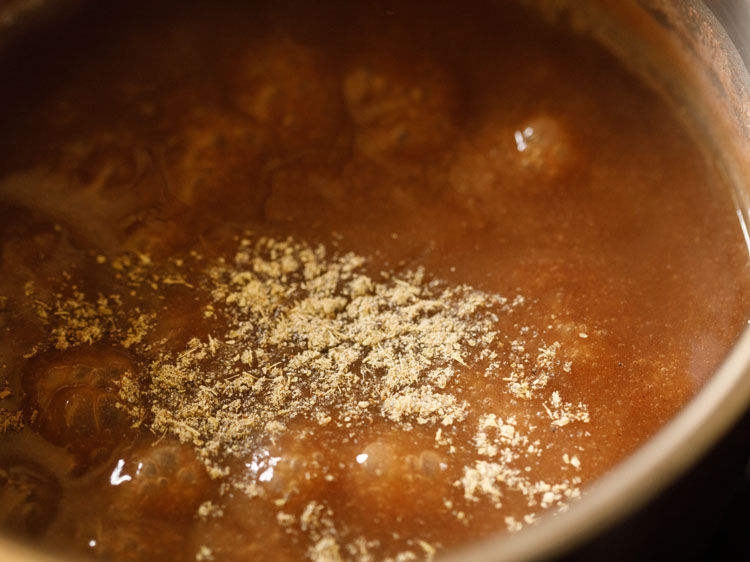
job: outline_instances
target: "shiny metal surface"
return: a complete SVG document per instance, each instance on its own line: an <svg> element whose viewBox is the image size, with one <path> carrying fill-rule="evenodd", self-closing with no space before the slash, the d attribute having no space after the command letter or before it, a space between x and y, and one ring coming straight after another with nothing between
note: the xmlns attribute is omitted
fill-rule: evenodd
<svg viewBox="0 0 750 562"><path fill-rule="evenodd" d="M738 50L740 55L743 59L746 67L750 68L750 1L746 0L706 0L706 4L719 21Z"/></svg>
<svg viewBox="0 0 750 562"><path fill-rule="evenodd" d="M734 186L739 218L748 232L750 223L750 75L747 64L750 59L750 0L711 0L705 1L643 0L637 1L601 0L585 3L575 0L530 0L551 17L566 11L580 29L593 35L669 98L695 132L706 140L709 154ZM539 524L510 537L504 533L442 557L449 562L493 562L544 559L559 554L610 526L647 501L700 457L716 442L750 405L750 331L746 330L712 379L680 413L638 451L588 488L583 498L560 515L543 519ZM0 49L25 30L53 20L60 12L73 8L78 0L0 0ZM0 535L0 561L47 562L64 559L44 553Z"/></svg>

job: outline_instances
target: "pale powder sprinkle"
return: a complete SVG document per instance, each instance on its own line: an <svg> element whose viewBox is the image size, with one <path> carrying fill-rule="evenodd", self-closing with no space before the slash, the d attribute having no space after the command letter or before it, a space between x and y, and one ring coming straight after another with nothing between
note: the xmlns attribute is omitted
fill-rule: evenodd
<svg viewBox="0 0 750 562"><path fill-rule="evenodd" d="M474 461L458 468L462 475L454 483L467 503L487 500L500 509L509 494L520 494L531 511L504 520L511 532L535 521L537 510L558 507L580 494L580 477L570 477L551 482L534 478L532 466L555 455L561 471L581 470L580 456L555 451L547 429L590 422L586 405L566 402L550 385L558 373L572 371L560 342L545 343L544 336L514 321L520 311L533 305L517 294L513 299L429 278L424 270L370 273L366 259L353 254L329 255L326 248L286 239L241 239L232 259L216 259L198 278L189 277L190 269L175 271L184 261L159 269L146 254L133 254L95 261L134 290L157 291L161 286L179 285L196 296L203 319L223 319L216 331L188 340L182 349L159 352L146 342L158 315L150 309L124 305L119 295L89 297L74 285L51 304L33 300L37 315L50 326L51 339L46 346L61 350L108 340L138 352L149 351L151 359L142 374L126 373L120 383L121 404L132 416L134 426L145 425L158 434L170 434L194 446L212 478L223 481L222 490L236 489L251 498L268 498L268 490L250 474L231 474L228 458L245 458L285 435L298 419L348 430L358 423L386 422L407 432L414 424L435 427L435 445L448 460L460 447L473 446ZM369 550L379 545L334 526L334 514L326 504L312 500L296 513L285 508L286 498L271 499L279 508L275 521L285 530L304 533L310 541L308 556L316 562L373 561ZM488 379L491 401L480 408L461 395L462 379ZM406 549L391 560L431 559L442 545L408 541L419 553ZM204 501L196 513L202 519L224 516L220 505ZM469 444L454 441L457 428L477 423ZM21 419L2 409L3 432L17 428ZM460 521L469 524L467 513L446 498L444 505ZM197 551L196 560L212 560L213 552L204 546ZM35 288L30 283L25 290L33 298Z"/></svg>

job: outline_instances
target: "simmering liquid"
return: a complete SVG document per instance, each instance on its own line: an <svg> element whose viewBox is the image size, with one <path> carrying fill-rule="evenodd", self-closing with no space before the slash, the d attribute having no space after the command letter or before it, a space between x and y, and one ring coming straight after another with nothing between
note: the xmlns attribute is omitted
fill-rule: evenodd
<svg viewBox="0 0 750 562"><path fill-rule="evenodd" d="M88 7L57 30L8 52L0 65L0 430L0 526L60 552L111 560L429 560L444 550L499 531L515 532L575 501L593 481L644 442L700 389L746 324L750 302L747 252L727 187L668 106L595 44L506 3L356 4L130 2Z"/></svg>

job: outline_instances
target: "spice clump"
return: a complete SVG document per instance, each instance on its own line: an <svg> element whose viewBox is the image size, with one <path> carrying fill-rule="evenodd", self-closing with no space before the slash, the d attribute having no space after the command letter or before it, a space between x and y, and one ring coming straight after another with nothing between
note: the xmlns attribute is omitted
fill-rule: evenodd
<svg viewBox="0 0 750 562"><path fill-rule="evenodd" d="M365 259L352 254L328 258L323 246L313 247L293 241L262 238L254 244L245 239L233 259L212 269L206 284L213 298L213 309L227 318L227 331L201 340L193 339L182 353L162 355L151 367L150 399L156 431L169 431L213 454L220 452L249 453L263 435L282 433L290 421L302 416L323 425L351 426L355 420L378 417L394 422L449 426L465 418L469 405L454 392L462 373L488 365L497 355L496 315L510 312L516 305L502 297L483 293L467 286L449 286L436 280L427 280L422 269L396 276L381 273L376 280L365 272Z"/></svg>
<svg viewBox="0 0 750 562"><path fill-rule="evenodd" d="M543 344L544 335L517 322L529 305L521 295L510 299L462 285L452 285L428 277L423 268L396 274L369 271L366 259L351 253L329 256L323 246L314 247L291 239L241 239L232 259L220 259L197 286L211 296L206 311L223 319L223 331L190 340L182 351L162 354L150 364L146 401L150 405L151 429L158 433L171 433L196 446L214 477L230 476L228 457L245 458L301 426L335 428L343 432L376 423L390 423L407 431L418 426L437 427L436 445L456 454L463 435L475 448L460 455L464 462L455 483L469 503L485 497L499 508L507 493L519 493L530 508L558 506L579 494L580 479L574 475L553 483L536 477L533 468L550 447L539 436L542 427L557 429L575 422L589 422L587 406L567 402L548 386L557 373L570 373L571 363L563 359L560 343ZM503 398L494 409L471 402L477 397L466 391L479 381ZM263 494L256 481L248 482L245 474L231 475L235 485L252 497ZM507 527L517 529L521 524L514 519ZM572 465L560 462L563 472Z"/></svg>
<svg viewBox="0 0 750 562"><path fill-rule="evenodd" d="M425 269L384 270L355 253L338 253L290 238L253 237L248 233L234 239L228 251L206 246L211 254L223 256L209 260L196 251L160 264L140 255L95 261L127 288L126 299L117 294L102 295L78 286L63 287L52 304L34 300L35 312L48 328L48 341L38 343L30 354L75 352L75 347L110 344L138 357L138 367L124 371L118 383L118 409L129 412L132 427L191 444L221 493L201 503L195 518L208 525L212 519L233 520L232 499L238 494L250 505L261 503L272 510L274 526L309 543L308 556L315 560L358 559L383 546L351 522L350 506L337 504L337 486L356 498L357 509L383 510L383 517L403 517L402 509L427 509L437 518L452 518L465 525L493 511L511 532L533 523L542 509L561 508L580 494L587 432L580 425L591 422L587 405L564 400L568 390L555 382L573 372L565 347L557 341L554 319L540 318L532 303L519 294L508 297L432 277ZM413 536L402 536L403 552L430 557L447 545ZM224 546L208 542L198 554L206 560ZM13 419L5 413L3 432L15 429Z"/></svg>

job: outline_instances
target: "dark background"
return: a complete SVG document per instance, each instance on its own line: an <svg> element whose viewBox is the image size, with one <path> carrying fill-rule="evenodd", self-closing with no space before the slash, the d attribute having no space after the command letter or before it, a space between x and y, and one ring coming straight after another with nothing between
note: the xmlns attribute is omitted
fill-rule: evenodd
<svg viewBox="0 0 750 562"><path fill-rule="evenodd" d="M750 412L749 410L727 435L697 464L658 497L625 521L597 538L561 558L558 562L617 561L682 561L697 562L720 561L750 561L750 433Z"/></svg>

